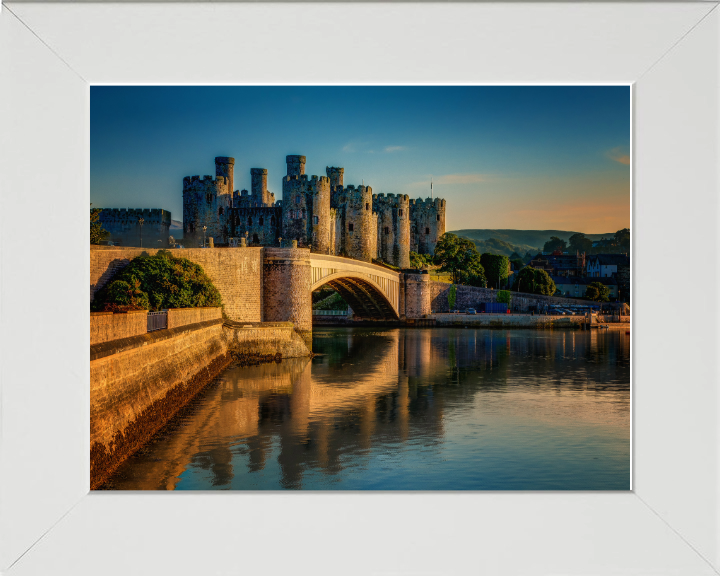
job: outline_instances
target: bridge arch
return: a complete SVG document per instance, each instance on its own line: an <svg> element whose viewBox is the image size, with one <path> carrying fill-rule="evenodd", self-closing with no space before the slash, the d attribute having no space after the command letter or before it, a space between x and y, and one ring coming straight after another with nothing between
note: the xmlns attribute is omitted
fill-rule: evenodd
<svg viewBox="0 0 720 576"><path fill-rule="evenodd" d="M339 293L351 307L358 317L373 319L398 320L400 313L399 301L400 283L400 274L387 268L373 264L352 259L312 253L310 257L312 271L311 292L327 284Z"/></svg>
<svg viewBox="0 0 720 576"><path fill-rule="evenodd" d="M397 320L399 315L393 305L383 292L382 288L370 278L345 272L338 272L328 276L317 282L311 287L312 291L326 285L337 291L353 310L358 317L374 319Z"/></svg>

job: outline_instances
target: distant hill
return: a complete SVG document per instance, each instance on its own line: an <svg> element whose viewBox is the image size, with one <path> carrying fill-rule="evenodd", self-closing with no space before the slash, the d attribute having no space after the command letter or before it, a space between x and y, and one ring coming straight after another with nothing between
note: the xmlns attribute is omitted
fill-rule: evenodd
<svg viewBox="0 0 720 576"><path fill-rule="evenodd" d="M552 236L556 236L566 241L577 231L549 230L524 230L502 229L464 229L450 232L459 236L473 240L480 252L490 252L509 256L514 250L523 256L527 251L532 253L542 250L545 243ZM585 234L586 237L593 241L613 237L614 231L604 234Z"/></svg>

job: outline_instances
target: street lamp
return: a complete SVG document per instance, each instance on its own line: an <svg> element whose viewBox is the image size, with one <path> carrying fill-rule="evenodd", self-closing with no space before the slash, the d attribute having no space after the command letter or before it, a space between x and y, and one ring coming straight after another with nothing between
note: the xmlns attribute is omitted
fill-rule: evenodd
<svg viewBox="0 0 720 576"><path fill-rule="evenodd" d="M205 247L206 241L205 237L207 228L208 227L204 225L203 228L203 247Z"/></svg>
<svg viewBox="0 0 720 576"><path fill-rule="evenodd" d="M140 230L140 246L142 249L142 229L144 222L144 220L141 216L138 221L139 222Z"/></svg>

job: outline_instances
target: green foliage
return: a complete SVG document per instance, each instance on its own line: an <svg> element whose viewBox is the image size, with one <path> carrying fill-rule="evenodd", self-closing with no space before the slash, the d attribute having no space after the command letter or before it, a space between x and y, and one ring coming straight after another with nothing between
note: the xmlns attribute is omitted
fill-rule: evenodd
<svg viewBox="0 0 720 576"><path fill-rule="evenodd" d="M99 216L102 209L98 208L90 208L90 244L99 244L109 236L111 233L104 229L102 225L99 221Z"/></svg>
<svg viewBox="0 0 720 576"><path fill-rule="evenodd" d="M481 256L481 263L484 269L488 281L488 285L493 288L498 288L503 284L503 280L507 279L509 272L509 260L507 256L483 253Z"/></svg>
<svg viewBox="0 0 720 576"><path fill-rule="evenodd" d="M433 264L433 256L429 254L421 254L411 251L410 252L410 268L421 269L426 268Z"/></svg>
<svg viewBox="0 0 720 576"><path fill-rule="evenodd" d="M627 251L630 247L630 230L626 228L618 231L614 235L614 240L618 247Z"/></svg>
<svg viewBox="0 0 720 576"><path fill-rule="evenodd" d="M600 302L605 302L609 301L610 293L609 287L599 282L592 282L587 286L584 298Z"/></svg>
<svg viewBox="0 0 720 576"><path fill-rule="evenodd" d="M504 290L499 290L496 294L496 301L499 303L504 303L510 306L512 298L510 291Z"/></svg>
<svg viewBox="0 0 720 576"><path fill-rule="evenodd" d="M345 310L348 308L348 304L346 302L339 293L333 292L331 295L324 299L313 305L313 309L318 310Z"/></svg>
<svg viewBox="0 0 720 576"><path fill-rule="evenodd" d="M520 270L525 266L525 262L520 258L516 259L511 259L510 262L514 265L516 270Z"/></svg>
<svg viewBox="0 0 720 576"><path fill-rule="evenodd" d="M536 269L530 266L525 266L517 275L517 279L515 283L515 291L552 296L556 291L556 287L554 282L548 274L543 269Z"/></svg>
<svg viewBox="0 0 720 576"><path fill-rule="evenodd" d="M509 257L509 258L511 262L514 260L521 260L522 258L522 257L519 253L514 251Z"/></svg>
<svg viewBox="0 0 720 576"><path fill-rule="evenodd" d="M592 249L592 240L588 239L583 233L577 233L570 236L569 241L569 247L571 251L587 252Z"/></svg>
<svg viewBox="0 0 720 576"><path fill-rule="evenodd" d="M448 294L448 303L450 310L454 309L456 302L456 296L457 292L455 284L453 284L452 286L451 284Z"/></svg>
<svg viewBox="0 0 720 576"><path fill-rule="evenodd" d="M556 236L551 236L550 240L546 241L543 248L543 252L552 252L558 250L565 251L567 245L566 241Z"/></svg>
<svg viewBox="0 0 720 576"><path fill-rule="evenodd" d="M200 266L186 259L173 257L169 251L161 251L153 256L140 256L135 258L114 277L113 281L109 283L96 294L92 308L96 310L109 310L116 306L131 306L135 309L157 310L171 308L213 307L222 305L222 300L219 292Z"/></svg>
<svg viewBox="0 0 720 576"><path fill-rule="evenodd" d="M446 233L439 240L435 248L434 263L441 266L440 272L450 272L453 277L453 283L455 284L461 281L465 283L476 282L474 283L484 282L484 270L480 261L480 255L472 241L465 238L460 238L452 233Z"/></svg>

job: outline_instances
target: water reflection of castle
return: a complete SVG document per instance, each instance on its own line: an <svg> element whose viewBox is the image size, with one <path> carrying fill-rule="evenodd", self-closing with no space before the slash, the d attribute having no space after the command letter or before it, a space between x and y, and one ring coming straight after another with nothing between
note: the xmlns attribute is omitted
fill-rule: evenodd
<svg viewBox="0 0 720 576"><path fill-rule="evenodd" d="M440 338L435 330L396 330L343 332L315 345L326 355L313 360L293 359L274 364L229 370L177 429L155 445L152 455L132 459L126 468L126 481L118 480L114 487L132 489L173 489L183 473L191 469L207 472L213 487L244 488L243 479L266 470L275 457L280 470L280 483L283 488L302 488L304 475L318 470L331 479L342 471L348 456L361 457L377 446L390 449L411 440L433 447L441 444L445 431L446 412L454 406L470 403L478 391L502 390L512 376L513 366L530 358L538 370L568 358L593 359L594 355L610 353L603 339L579 337L569 330L552 339L513 338L510 331L477 331L445 330ZM608 372L607 382L616 376Z"/></svg>

